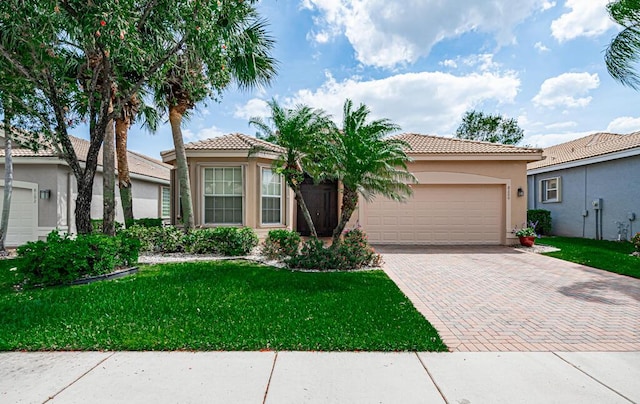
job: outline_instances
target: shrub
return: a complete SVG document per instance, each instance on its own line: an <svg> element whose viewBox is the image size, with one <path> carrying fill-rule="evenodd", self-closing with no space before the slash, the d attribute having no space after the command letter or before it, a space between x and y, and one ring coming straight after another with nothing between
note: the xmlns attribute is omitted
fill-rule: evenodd
<svg viewBox="0 0 640 404"><path fill-rule="evenodd" d="M535 232L538 234L551 235L552 225L551 213L549 210L539 209L534 210L527 210L527 223L537 223L535 227Z"/></svg>
<svg viewBox="0 0 640 404"><path fill-rule="evenodd" d="M101 219L93 219L91 220L92 228L92 234L102 234L103 232L103 220ZM123 224L119 222L115 222L115 229L116 233L120 231L124 228Z"/></svg>
<svg viewBox="0 0 640 404"><path fill-rule="evenodd" d="M287 265L294 268L325 270L335 269L340 270L353 270L368 266L379 266L381 263L381 256L375 252L368 242L366 236L362 230L358 229L354 229L345 233L342 241L335 245L325 248L322 241L314 238L310 239L302 245L300 253L286 260Z"/></svg>
<svg viewBox="0 0 640 404"><path fill-rule="evenodd" d="M139 219L134 219L127 222L127 227L132 227L130 226L138 225L144 227L162 227L163 223L161 218L141 218Z"/></svg>
<svg viewBox="0 0 640 404"><path fill-rule="evenodd" d="M262 254L269 259L284 260L285 258L294 256L298 253L301 241L300 235L295 231L284 229L277 229L269 231L262 245Z"/></svg>
<svg viewBox="0 0 640 404"><path fill-rule="evenodd" d="M239 229L235 227L218 227L211 230L211 240L214 244L214 251L222 255L229 256L240 256L249 254L258 244L258 238L254 230L247 227Z"/></svg>
<svg viewBox="0 0 640 404"><path fill-rule="evenodd" d="M217 244L218 236L214 229L195 229L184 236L185 251L192 254L210 254L217 253L216 244Z"/></svg>
<svg viewBox="0 0 640 404"><path fill-rule="evenodd" d="M179 229L173 226L159 227L145 227L137 224L119 232L127 237L139 240L141 246L139 251L146 252L157 252L166 253L181 252L185 251L184 244L184 233Z"/></svg>
<svg viewBox="0 0 640 404"><path fill-rule="evenodd" d="M636 249L636 250L640 252L640 232L639 232L635 234L635 235L632 239L632 243L633 243Z"/></svg>
<svg viewBox="0 0 640 404"><path fill-rule="evenodd" d="M85 276L92 276L109 273L120 266L136 264L139 250L139 242L134 239L130 239L123 235L112 237L97 234L79 235L74 238L67 234L60 235L56 230L47 235L47 241L30 242L18 248L17 253L21 259L18 268L28 285L50 285L66 283Z"/></svg>

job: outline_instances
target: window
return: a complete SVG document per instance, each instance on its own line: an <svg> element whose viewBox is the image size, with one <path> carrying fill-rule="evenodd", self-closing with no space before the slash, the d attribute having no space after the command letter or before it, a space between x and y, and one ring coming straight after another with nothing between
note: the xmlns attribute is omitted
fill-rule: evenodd
<svg viewBox="0 0 640 404"><path fill-rule="evenodd" d="M540 181L541 201L546 203L549 202L561 202L560 185L560 177L555 177L546 179Z"/></svg>
<svg viewBox="0 0 640 404"><path fill-rule="evenodd" d="M262 224L281 224L282 178L280 175L276 174L270 169L262 169L262 176L261 188L262 202L261 208L262 214Z"/></svg>
<svg viewBox="0 0 640 404"><path fill-rule="evenodd" d="M168 187L162 187L161 190L161 217L166 218L170 216L170 188Z"/></svg>
<svg viewBox="0 0 640 404"><path fill-rule="evenodd" d="M229 224L242 225L243 199L243 186L242 171L241 167L216 167L216 168L204 168L204 223L211 224Z"/></svg>

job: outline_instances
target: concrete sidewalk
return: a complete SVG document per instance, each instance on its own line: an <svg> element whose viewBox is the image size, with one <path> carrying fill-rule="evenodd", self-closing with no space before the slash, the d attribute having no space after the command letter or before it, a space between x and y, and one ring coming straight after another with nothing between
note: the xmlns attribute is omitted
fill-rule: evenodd
<svg viewBox="0 0 640 404"><path fill-rule="evenodd" d="M279 352L67 352L23 353L0 353L0 403L189 403L461 403L619 403L640 402L640 352L577 353L530 352L424 353Z"/></svg>

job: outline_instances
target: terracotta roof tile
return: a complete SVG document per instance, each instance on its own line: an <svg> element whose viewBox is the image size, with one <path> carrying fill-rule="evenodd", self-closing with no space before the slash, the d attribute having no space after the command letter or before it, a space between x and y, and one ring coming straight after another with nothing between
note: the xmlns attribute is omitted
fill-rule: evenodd
<svg viewBox="0 0 640 404"><path fill-rule="evenodd" d="M484 142L443 137L410 133L407 133L394 136L391 138L405 141L411 148L407 153L412 154L509 154L527 154L540 153L541 149L528 148Z"/></svg>
<svg viewBox="0 0 640 404"><path fill-rule="evenodd" d="M250 150L255 147L261 147L268 151L279 153L283 151L281 147L266 141L250 136L238 133L221 136L185 144L185 150ZM169 152L164 152L161 154L165 154Z"/></svg>
<svg viewBox="0 0 640 404"><path fill-rule="evenodd" d="M169 180L171 166L153 158L134 152L128 151L128 157L129 169L132 174L137 174L165 180ZM36 152L26 148L22 148L18 145L12 149L12 156L17 157L60 157L60 153L48 142L43 140L41 149ZM79 160L84 162L88 153L90 142L70 135L71 141ZM102 147L99 153L98 162L100 167L102 160ZM0 147L0 157L4 157L4 149ZM2 133L1 137L4 137L4 133Z"/></svg>
<svg viewBox="0 0 640 404"><path fill-rule="evenodd" d="M640 131L626 135L608 133L597 133L581 138L546 148L543 151L544 160L529 163L527 167L529 170L571 162L636 148L640 148Z"/></svg>

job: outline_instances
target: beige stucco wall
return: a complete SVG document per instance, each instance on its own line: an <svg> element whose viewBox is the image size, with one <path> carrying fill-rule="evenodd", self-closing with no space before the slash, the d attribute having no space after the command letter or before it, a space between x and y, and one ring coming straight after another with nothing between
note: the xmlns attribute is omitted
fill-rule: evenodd
<svg viewBox="0 0 640 404"><path fill-rule="evenodd" d="M495 184L502 185L505 191L504 200L505 216L503 222L505 236L502 244L514 244L517 239L511 232L515 226L521 227L526 221L527 203L526 192L526 161L512 160L417 160L408 164L408 168L417 178L419 184ZM348 227L355 226L363 213L358 210L352 217ZM517 196L518 187L526 193L521 197Z"/></svg>
<svg viewBox="0 0 640 404"><path fill-rule="evenodd" d="M273 160L265 158L253 157L217 157L203 156L199 157L188 157L189 172L194 210L195 225L204 227L213 225L204 224L204 185L203 172L206 167L242 167L244 185L243 204L243 226L254 228L260 238L264 238L269 230L280 228L292 229L294 213L293 193L285 186L286 191L283 192L282 223L278 225L262 225L261 220L261 168L270 168ZM180 222L176 218L179 213L177 208L178 204L178 185L172 187L172 223ZM172 183L177 183L175 169L172 174ZM175 160L167 163L175 165Z"/></svg>

